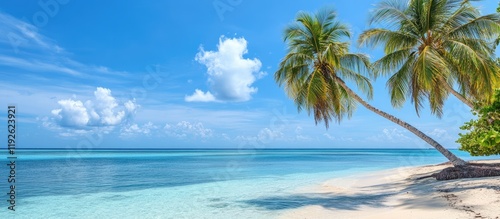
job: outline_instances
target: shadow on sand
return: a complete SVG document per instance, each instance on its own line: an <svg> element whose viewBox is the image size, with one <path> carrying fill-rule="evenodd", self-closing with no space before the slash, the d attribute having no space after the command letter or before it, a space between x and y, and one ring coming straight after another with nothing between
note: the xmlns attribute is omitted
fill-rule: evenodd
<svg viewBox="0 0 500 219"><path fill-rule="evenodd" d="M302 194L286 196L273 196L244 201L246 204L266 209L267 210L286 210L293 209L313 205L323 206L322 207L330 209L337 209L354 210L363 205L378 207L383 207L383 200L393 194L387 193L389 194L367 195L353 195L345 196L347 195L324 194Z"/></svg>
<svg viewBox="0 0 500 219"><path fill-rule="evenodd" d="M487 185L481 186L476 186L455 187L457 181L472 181L481 180L481 178L475 179L465 179L445 181L438 181L432 178L425 179L408 179L369 186L359 187L360 191L355 191L354 194L347 194L331 192L329 193L300 193L291 195L279 196L267 196L256 199L247 200L243 201L244 204L269 210L289 210L309 206L321 206L326 209L351 210L356 210L363 206L376 208L404 206L408 208L441 208L445 207L449 204L444 197L447 193L476 188L497 189ZM420 198L417 200L410 197L401 199L399 203L395 203L387 204L385 201L392 196L407 193Z"/></svg>

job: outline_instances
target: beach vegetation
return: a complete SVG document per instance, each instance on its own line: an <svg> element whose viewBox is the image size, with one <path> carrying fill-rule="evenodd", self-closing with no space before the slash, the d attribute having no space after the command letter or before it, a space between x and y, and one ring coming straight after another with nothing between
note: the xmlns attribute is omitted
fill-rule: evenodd
<svg viewBox="0 0 500 219"><path fill-rule="evenodd" d="M389 76L387 83L392 105L399 108L409 99L414 106L417 114L426 102L430 105L431 112L441 118L443 111L443 106L450 93L472 109L475 104L489 104L494 92L495 85L499 79L499 73L494 56L495 42L499 35L500 29L500 14L496 13L484 15L467 0L385 0L378 3L369 23L381 25L379 27L366 30L360 36L358 41L360 45L373 46L382 45L385 55L373 63L374 76Z"/></svg>
<svg viewBox="0 0 500 219"><path fill-rule="evenodd" d="M460 129L467 131L465 134L459 134L460 138L456 141L461 144L460 150L466 151L474 156L500 155L500 90L497 89L492 104L478 108L477 110L473 112L478 118L465 123Z"/></svg>
<svg viewBox="0 0 500 219"><path fill-rule="evenodd" d="M362 105L371 111L391 121L408 130L438 150L456 166L466 165L466 162L456 156L433 139L413 126L387 113L376 108L367 102L351 89L349 85L355 85L360 92L370 100L373 95L373 91L370 78L374 76L371 71L369 57L363 54L353 53L349 51L351 33L347 25L339 21L334 10L326 8L314 14L303 12L298 13L296 21L287 26L284 32L284 40L287 45L287 53L280 63L279 68L274 74L275 80L280 86L284 87L286 93L295 103L299 111L304 110L313 115L316 122L324 122L327 129L331 120L339 122L346 117L350 118L358 103ZM484 50L483 45L476 45ZM422 60L426 65L427 59Z"/></svg>

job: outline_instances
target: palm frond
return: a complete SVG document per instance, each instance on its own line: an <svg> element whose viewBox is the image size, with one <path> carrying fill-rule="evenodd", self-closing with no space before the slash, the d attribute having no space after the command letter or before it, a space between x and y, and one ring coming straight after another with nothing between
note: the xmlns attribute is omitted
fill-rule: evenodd
<svg viewBox="0 0 500 219"><path fill-rule="evenodd" d="M300 12L295 22L287 26L284 32L284 39L287 44L287 53L280 63L279 68L275 73L274 77L277 83L285 88L287 94L295 103L299 111L304 110L314 117L316 123L324 122L327 129L332 120L339 122L345 117L350 117L356 107L356 100L334 79L340 76L352 81L371 98L373 94L370 79L362 74L370 75L369 59L366 55L349 53L349 45L347 41L351 34L347 25L337 21L335 12L330 9L324 9L315 14Z"/></svg>
<svg viewBox="0 0 500 219"><path fill-rule="evenodd" d="M409 48L404 48L400 50L395 51L386 55L372 64L372 68L373 76L375 79L380 76L387 76L401 68L403 64L407 62L408 58L414 50L413 47L407 47Z"/></svg>
<svg viewBox="0 0 500 219"><path fill-rule="evenodd" d="M393 31L386 29L374 28L376 29L371 29L366 31L361 34L358 40L358 44L362 46L371 46L373 47L384 43L384 49L386 53L390 53L400 49L415 46L419 41L418 36L411 35L405 32L397 31Z"/></svg>
<svg viewBox="0 0 500 219"><path fill-rule="evenodd" d="M372 70L375 78L381 75L392 75L387 83L390 91L392 105L400 107L408 97L415 106L418 113L427 98L433 114L441 116L444 102L455 87L459 87L460 92L470 99L482 101L481 95L489 96L492 92L492 81L498 81L498 66L492 65L495 54L495 41L500 37L500 14L481 15L480 11L467 0L386 0L377 5L371 21L380 24L383 28L371 28L359 36L358 43L363 46L382 46L386 55L373 63ZM444 80L450 86L441 86Z"/></svg>
<svg viewBox="0 0 500 219"><path fill-rule="evenodd" d="M414 66L416 61L416 57L415 53L414 53L409 55L409 56L397 71L388 79L387 84L391 98L391 102L393 106L399 108L403 106L406 99L410 92L410 85L412 82L412 74Z"/></svg>

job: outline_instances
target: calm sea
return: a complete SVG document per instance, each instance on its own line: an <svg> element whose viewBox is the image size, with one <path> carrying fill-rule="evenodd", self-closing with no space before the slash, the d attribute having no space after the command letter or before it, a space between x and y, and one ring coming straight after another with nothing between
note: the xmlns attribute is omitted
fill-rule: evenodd
<svg viewBox="0 0 500 219"><path fill-rule="evenodd" d="M8 183L9 169L6 152L0 159L3 164L0 170L0 192L4 194L0 212L0 218L274 218L284 210L304 205L303 203L277 202L263 203L273 206L265 206L257 200L273 196L285 196L299 188L320 183L328 179L364 172L398 167L441 163L447 160L435 150L391 149L308 149L306 150L106 150L84 151L50 150L18 150L16 165L16 201L15 212L8 210ZM473 159L464 152L452 151L466 160Z"/></svg>

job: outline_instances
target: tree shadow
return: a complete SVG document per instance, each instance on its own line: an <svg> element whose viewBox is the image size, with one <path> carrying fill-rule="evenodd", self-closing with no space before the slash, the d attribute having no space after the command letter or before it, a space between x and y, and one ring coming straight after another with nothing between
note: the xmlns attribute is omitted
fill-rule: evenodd
<svg viewBox="0 0 500 219"><path fill-rule="evenodd" d="M354 194L326 193L307 193L284 196L270 196L249 200L243 201L245 204L270 210L287 210L316 205L327 209L348 210L357 210L364 206L376 208L387 207L405 206L409 208L442 208L448 205L444 199L436 199L437 190L435 188L436 183L441 183L433 179L419 180L417 185L413 184L417 181L413 179L405 179L412 181L408 186L402 186L405 182L394 182L379 184L371 186L360 187L360 191ZM392 196L405 193L410 193L419 197L418 201L411 198L400 200L401 204L393 204L391 205L385 204L385 201ZM376 194L372 193L376 190Z"/></svg>
<svg viewBox="0 0 500 219"><path fill-rule="evenodd" d="M442 170L435 170L435 171L412 175L410 178L367 186L362 187L358 187L354 194L346 194L333 192L327 193L301 193L297 194L268 196L250 200L240 201L244 204L269 210L286 210L295 209L307 206L321 206L326 209L351 210L356 210L362 207L371 207L375 208L404 206L405 208L422 209L431 209L444 208L450 206L445 197L449 193L472 189L490 189L495 191L500 191L500 185L486 185L481 182L482 178L468 178L443 181L439 181L434 178L424 177ZM398 197L399 203L391 203L391 204L384 202L390 197L398 194L403 196ZM500 164L491 164L492 167Z"/></svg>
<svg viewBox="0 0 500 219"><path fill-rule="evenodd" d="M302 194L283 196L272 196L249 200L243 201L243 203L268 210L284 210L293 209L313 205L321 206L328 209L332 209L355 210L362 206L384 207L383 200L394 193L387 193L372 195L361 194L349 195L342 195L331 193L306 193Z"/></svg>

